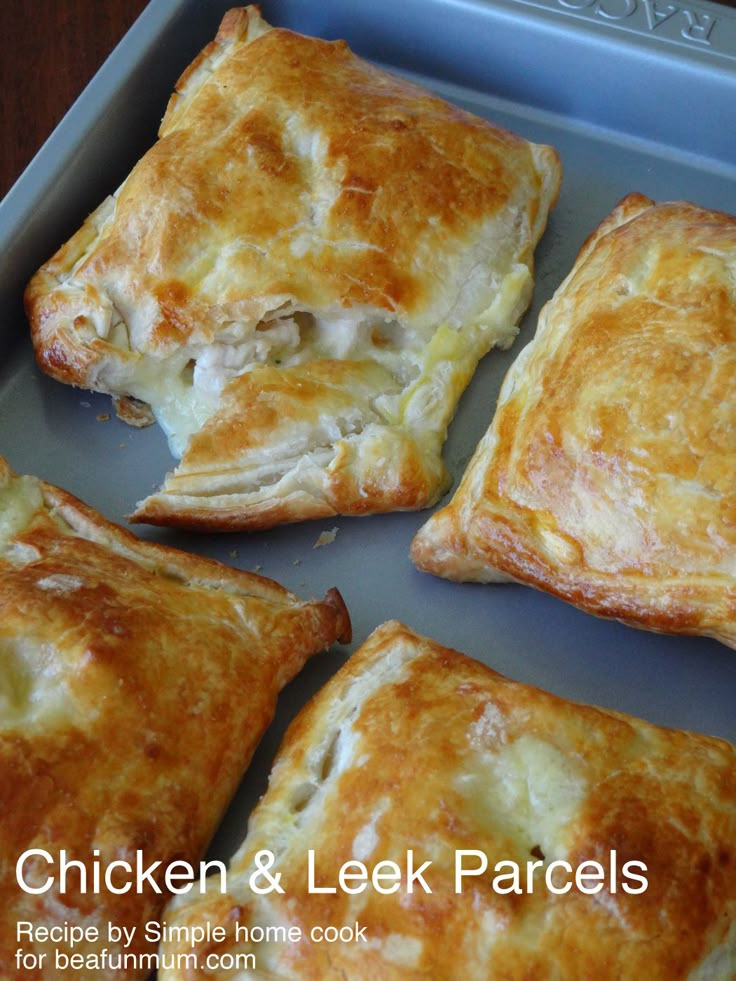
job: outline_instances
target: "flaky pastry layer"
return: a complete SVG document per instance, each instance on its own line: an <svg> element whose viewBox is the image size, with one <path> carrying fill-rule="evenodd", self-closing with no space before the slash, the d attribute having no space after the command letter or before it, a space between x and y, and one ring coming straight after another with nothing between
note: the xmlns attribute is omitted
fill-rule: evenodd
<svg viewBox="0 0 736 981"><path fill-rule="evenodd" d="M682 202L657 204L634 193L622 201L586 242L570 274L541 314L535 338L519 355L502 386L496 414L451 502L428 520L412 543L412 556L419 568L452 579L490 581L509 577L552 592L588 611L656 631L707 635L736 647L736 327L736 218Z"/></svg>
<svg viewBox="0 0 736 981"><path fill-rule="evenodd" d="M0 905L0 975L4 978L58 978L55 954L129 953L141 970L76 970L74 978L131 978L145 976L143 926L158 915L166 898L147 886L116 895L107 887L94 891L92 867L122 860L134 867L139 849L146 867L158 861L157 882L174 859L197 865L273 713L278 693L314 653L349 635L349 618L336 590L320 602L304 602L272 581L169 548L140 541L60 489L31 477L17 477L0 457L0 864L3 870L3 901ZM98 927L101 941L38 943L16 935L18 921L46 928ZM55 877L53 887L33 895L22 890L15 874L16 863L27 850L44 850L52 860L36 855L24 862L22 878L34 888ZM62 853L87 866L87 892L74 871L64 891L60 875ZM129 948L107 940L107 923L137 932ZM43 967L35 972L14 958L16 949L45 956ZM118 873L112 883L122 887L126 877Z"/></svg>
<svg viewBox="0 0 736 981"><path fill-rule="evenodd" d="M557 981L598 977L630 981L731 977L736 966L736 881L732 875L736 834L736 750L722 740L654 726L623 714L574 703L504 678L485 666L393 622L382 625L294 721L278 754L267 792L251 818L244 843L230 863L227 892L174 900L165 915L173 928L223 927L227 940L196 945L197 957L253 954L256 966L248 976L290 979L542 978ZM337 887L340 867L357 859L370 869L391 860L402 870L396 891L380 893L371 883L360 892L357 877L345 881L353 893ZM606 874L557 894L544 887L546 869L557 861L573 868L596 861ZM259 853L271 852L282 890L255 892L250 880ZM520 890L501 893L491 885L497 862L513 863L523 870ZM648 888L634 894L623 889L622 871L629 860L644 864ZM463 869L478 868L481 853L488 857L488 874L456 880L457 856L464 851ZM353 929L363 927L361 939L321 943L325 929ZM410 851L429 888L409 888L407 857ZM262 942L268 927L301 932L300 940ZM164 972L162 981L189 981L197 976L183 968ZM174 940L161 948L167 960L188 947ZM559 890L572 876L564 872L550 877ZM535 863L529 889L527 862ZM324 932L310 938L314 924Z"/></svg>
<svg viewBox="0 0 736 981"><path fill-rule="evenodd" d="M140 503L133 520L211 528L252 528L324 514L356 514L428 506L448 484L441 453L449 419L479 359L494 345L509 346L531 295L533 252L557 195L561 170L554 150L525 141L355 57L343 42L329 42L272 28L253 6L229 11L214 39L185 71L172 97L155 143L123 184L33 278L25 295L38 364L58 380L113 394L120 417L138 426L158 418L180 463L157 493ZM273 406L273 425L264 425L264 406ZM250 435L254 415L259 438Z"/></svg>

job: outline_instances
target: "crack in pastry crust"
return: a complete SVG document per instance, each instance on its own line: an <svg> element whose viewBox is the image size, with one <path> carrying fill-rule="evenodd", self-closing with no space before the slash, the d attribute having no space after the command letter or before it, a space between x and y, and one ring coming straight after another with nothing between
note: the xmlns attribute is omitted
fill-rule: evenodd
<svg viewBox="0 0 736 981"><path fill-rule="evenodd" d="M454 408L480 357L495 345L509 346L531 295L533 252L558 193L561 167L553 149L529 143L355 57L343 42L329 42L271 27L252 6L228 12L214 40L182 75L160 128L160 137L117 191L34 277L25 294L38 363L57 380L117 395L125 419L141 425L146 414L131 409L131 398L150 405L181 462L172 480L139 507L134 519L214 528L257 527L320 513L356 513L428 506L448 485L440 452ZM376 457L366 478L350 472L352 457L337 438L333 454L310 475L294 499L290 487L306 468L293 466L284 485L262 487L260 496L205 494L206 471L191 438L207 434L222 410L248 428L250 407L235 381L265 366L286 372L321 373L336 359L364 368L363 386L372 378L372 398L392 414L382 465ZM244 484L253 483L248 461L220 441L220 465L226 473L239 466ZM402 396L420 389L431 412L424 417L402 411ZM294 424L309 414L309 406L293 405ZM340 485L356 487L350 496L333 490L335 474ZM402 429L402 440L391 440L390 426Z"/></svg>
<svg viewBox="0 0 736 981"><path fill-rule="evenodd" d="M412 555L419 568L450 578L486 581L508 577L546 589L589 611L657 631L705 634L736 647L736 499L733 480L736 458L736 218L681 202L657 204L640 195L629 195L586 242L570 274L541 314L536 336L512 366L502 388L496 414L451 502L424 525L413 542Z"/></svg>

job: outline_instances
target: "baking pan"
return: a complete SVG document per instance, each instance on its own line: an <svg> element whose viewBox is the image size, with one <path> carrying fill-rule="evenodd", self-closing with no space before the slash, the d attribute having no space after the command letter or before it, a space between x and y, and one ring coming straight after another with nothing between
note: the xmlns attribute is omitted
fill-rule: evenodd
<svg viewBox="0 0 736 981"><path fill-rule="evenodd" d="M559 151L564 169L563 190L538 253L535 299L512 351L487 356L460 404L444 453L456 483L488 423L505 370L533 333L538 311L564 277L584 239L620 198L634 189L659 200L683 198L736 214L736 11L704 3L683 5L649 0L323 0L319 3L275 0L261 5L270 22L330 38L343 37L363 56L422 81L450 100ZM337 584L351 610L356 645L379 623L393 617L518 679L574 699L629 712L658 723L736 739L736 653L708 639L659 636L588 616L552 597L518 585L488 586L449 583L417 572L406 557L411 540L427 512L303 523L253 535L206 536L135 527L136 534L177 545L272 577L300 594L320 596ZM119 182L152 141L175 80L194 55L212 36L228 3L220 0L154 0L131 29L0 206L1 269L0 274L0 449L17 471L35 473L76 493L112 520L120 521L161 479L173 462L159 428L131 430L112 416L108 399L57 384L36 371L21 305L23 287L32 273ZM228 857L244 830L249 809L263 789L273 753L287 723L310 694L337 668L350 649L337 649L313 661L283 695L276 722L267 735L212 847L213 856ZM332 544L314 547L322 531L337 530Z"/></svg>

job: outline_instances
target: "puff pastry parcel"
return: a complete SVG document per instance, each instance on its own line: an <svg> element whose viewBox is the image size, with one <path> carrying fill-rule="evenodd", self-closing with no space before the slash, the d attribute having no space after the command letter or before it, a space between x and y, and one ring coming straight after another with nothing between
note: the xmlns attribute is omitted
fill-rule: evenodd
<svg viewBox="0 0 736 981"><path fill-rule="evenodd" d="M143 924L157 917L166 898L136 872L158 862L153 878L160 886L172 861L186 861L195 868L274 711L277 693L311 655L350 631L345 608L334 590L323 602L303 602L271 581L165 547L139 541L63 491L29 476L15 476L0 458L0 866L3 871L3 898L0 908L0 977L5 978L56 978L67 974L54 954L100 956L105 947L113 962L86 963L68 975L77 978L144 978L151 970L136 957L152 949L143 942ZM69 942L68 934L48 942L34 932L39 928L61 930L98 928L100 937ZM109 940L108 924L137 931L129 947ZM15 960L17 949L45 958L40 971ZM84 863L86 883L75 865L63 884L61 870L66 861ZM112 866L112 886L95 887L95 866L102 876ZM133 957L133 969L115 969L115 957L125 953ZM34 937L16 931L21 922L33 927Z"/></svg>
<svg viewBox="0 0 736 981"><path fill-rule="evenodd" d="M681 202L657 204L640 195L629 195L588 239L568 277L542 313L534 340L519 354L502 387L496 414L450 504L431 517L412 542L412 557L420 568L449 578L488 581L509 577L550 591L586 610L655 631L709 635L733 647L736 638L736 218Z"/></svg>
<svg viewBox="0 0 736 981"><path fill-rule="evenodd" d="M533 252L557 195L561 169L555 152L501 129L359 59L346 46L268 27L254 6L229 11L216 37L181 76L160 128L160 138L122 185L34 277L25 296L38 363L60 381L113 394L120 416L138 425L156 417L168 434L173 454L181 459L160 490L139 505L133 520L216 529L259 528L303 518L418 508L434 503L447 484L440 451L453 410L480 357L494 345L509 346L532 290Z"/></svg>
<svg viewBox="0 0 736 981"><path fill-rule="evenodd" d="M736 834L736 749L722 740L658 727L618 713L574 703L504 678L478 662L423 638L395 621L379 628L291 725L275 763L268 791L252 816L245 841L229 866L228 891L175 899L166 912L167 924L191 930L198 923L221 924L228 938L195 948L203 964L207 954L253 955L252 976L297 979L363 978L400 979L639 979L731 978L736 967L736 880L733 869ZM250 878L260 852L273 854L272 872L281 872L279 893ZM161 949L169 957L186 948L186 929ZM195 978L184 968L163 973L165 981ZM367 881L354 863L340 888L340 868L358 861L366 867ZM323 942L331 928L343 929L343 941ZM401 870L392 879L391 861Z"/></svg>

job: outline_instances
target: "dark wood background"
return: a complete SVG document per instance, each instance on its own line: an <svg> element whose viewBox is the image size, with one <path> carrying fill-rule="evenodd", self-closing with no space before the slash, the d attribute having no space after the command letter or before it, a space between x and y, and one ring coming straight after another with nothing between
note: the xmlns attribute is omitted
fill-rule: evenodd
<svg viewBox="0 0 736 981"><path fill-rule="evenodd" d="M4 196L81 91L146 5L147 0L0 0L0 199Z"/></svg>
<svg viewBox="0 0 736 981"><path fill-rule="evenodd" d="M0 0L0 198L3 197L100 65L146 5L147 0ZM729 6L736 7L736 0L726 0Z"/></svg>

